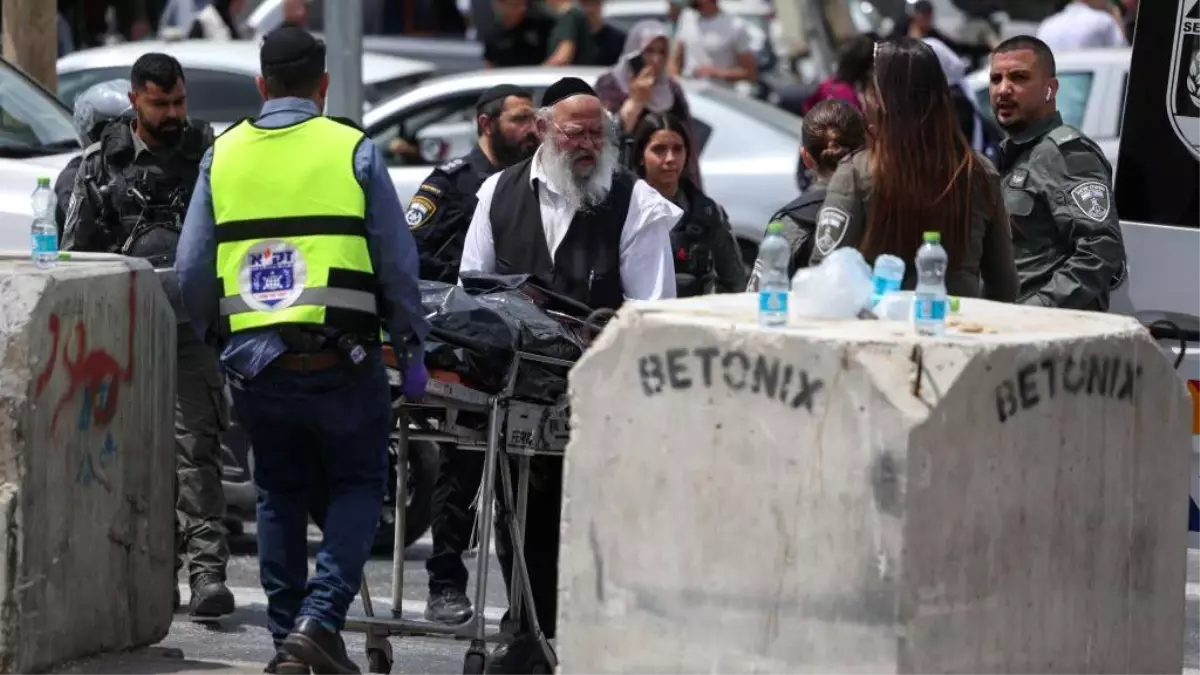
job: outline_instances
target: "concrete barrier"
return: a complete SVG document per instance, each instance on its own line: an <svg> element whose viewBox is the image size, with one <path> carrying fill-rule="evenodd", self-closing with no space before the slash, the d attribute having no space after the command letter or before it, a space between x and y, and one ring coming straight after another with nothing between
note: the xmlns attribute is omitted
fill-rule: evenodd
<svg viewBox="0 0 1200 675"><path fill-rule="evenodd" d="M53 270L38 270L25 260L0 259L0 338L5 352L0 368L0 584L0 671L36 672L64 660L156 642L166 635L172 620L174 480L175 319L159 281L145 261L115 258L106 261L61 263Z"/></svg>
<svg viewBox="0 0 1200 675"><path fill-rule="evenodd" d="M612 323L571 373L572 437L567 451L557 647L563 673L662 672L1181 672L1190 414L1184 385L1144 330L1132 318L964 301L959 319L984 332L917 340L903 324L877 321L810 322L771 332L754 326L754 298L744 295L631 305Z"/></svg>

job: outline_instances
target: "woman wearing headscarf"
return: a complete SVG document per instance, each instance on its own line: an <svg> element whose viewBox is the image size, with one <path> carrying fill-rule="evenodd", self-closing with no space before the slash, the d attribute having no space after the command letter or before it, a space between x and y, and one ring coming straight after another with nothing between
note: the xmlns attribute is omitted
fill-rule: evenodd
<svg viewBox="0 0 1200 675"><path fill-rule="evenodd" d="M643 20L635 24L629 31L621 57L609 72L599 78L595 87L598 96L608 110L619 119L623 146L627 144L638 125L649 113L670 114L683 123L694 140L690 111L682 86L670 76L668 69L669 38L666 25L656 20ZM689 156L686 172L696 185L700 184L697 157Z"/></svg>

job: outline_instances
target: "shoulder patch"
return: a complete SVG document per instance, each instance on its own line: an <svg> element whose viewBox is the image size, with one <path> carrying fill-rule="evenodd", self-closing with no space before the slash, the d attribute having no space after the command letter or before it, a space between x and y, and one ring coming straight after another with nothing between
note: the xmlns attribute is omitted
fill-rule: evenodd
<svg viewBox="0 0 1200 675"><path fill-rule="evenodd" d="M466 166L466 162L462 157L452 159L438 166L438 170L448 174L454 173Z"/></svg>
<svg viewBox="0 0 1200 675"><path fill-rule="evenodd" d="M437 209L436 205L432 200L420 195L416 195L411 201L406 212L406 220L410 230L415 230L427 224Z"/></svg>
<svg viewBox="0 0 1200 675"><path fill-rule="evenodd" d="M1009 182L1010 186L1018 189L1023 188L1028 177L1028 171L1023 169L1019 169L1014 171L1010 177Z"/></svg>
<svg viewBox="0 0 1200 675"><path fill-rule="evenodd" d="M443 194L443 190L437 186L430 182L424 182L419 187L417 191L418 193L425 192L436 197L441 197Z"/></svg>
<svg viewBox="0 0 1200 675"><path fill-rule="evenodd" d="M1050 131L1046 136L1057 145L1061 146L1078 139L1082 137L1081 132L1071 126L1063 125Z"/></svg>
<svg viewBox="0 0 1200 675"><path fill-rule="evenodd" d="M818 250L822 255L827 255L837 248L846 234L850 217L845 211L836 207L824 207L819 211L815 235L815 243Z"/></svg>
<svg viewBox="0 0 1200 675"><path fill-rule="evenodd" d="M1101 182L1095 181L1087 181L1075 186L1069 193L1074 203L1085 216L1096 222L1103 222L1109 214L1111 206L1111 201L1109 188Z"/></svg>

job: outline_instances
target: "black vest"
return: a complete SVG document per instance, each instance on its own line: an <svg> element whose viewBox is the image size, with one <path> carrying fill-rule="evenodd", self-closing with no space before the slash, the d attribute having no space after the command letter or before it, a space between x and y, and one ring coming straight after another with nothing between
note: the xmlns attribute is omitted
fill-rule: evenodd
<svg viewBox="0 0 1200 675"><path fill-rule="evenodd" d="M677 297L692 297L707 293L716 279L715 260L712 249L713 233L722 226L720 211L715 203L703 193L681 186L688 198L688 209L670 233L675 272Z"/></svg>
<svg viewBox="0 0 1200 675"><path fill-rule="evenodd" d="M636 177L620 168L614 173L611 191L601 204L587 211L579 210L552 259L547 245L536 187L530 185L532 157L503 171L496 185L490 211L497 274L530 274L551 289L593 308L619 309L624 299L620 270L621 237Z"/></svg>
<svg viewBox="0 0 1200 675"><path fill-rule="evenodd" d="M174 264L175 252L182 224L199 172L199 162L212 141L211 128L202 123L198 126L187 125L179 148L167 159L140 165L134 164L135 148L129 124L121 117L121 122L107 125L101 135L102 170L105 175L101 180L119 228L116 241L111 242L114 252L147 259L156 267L168 267Z"/></svg>

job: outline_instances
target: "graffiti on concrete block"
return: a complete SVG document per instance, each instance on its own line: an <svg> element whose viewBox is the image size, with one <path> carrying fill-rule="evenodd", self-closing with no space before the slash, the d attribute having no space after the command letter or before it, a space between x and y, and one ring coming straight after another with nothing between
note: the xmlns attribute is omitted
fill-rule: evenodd
<svg viewBox="0 0 1200 675"><path fill-rule="evenodd" d="M112 487L106 471L115 466L118 452L116 443L112 436L111 432L106 432L104 442L99 451L87 450L80 459L79 465L76 475L76 483L84 487L89 487L95 484L102 486L105 490L111 492Z"/></svg>
<svg viewBox="0 0 1200 675"><path fill-rule="evenodd" d="M136 275L130 274L126 335L127 351L124 366L107 350L102 347L88 349L88 326L81 320L77 320L72 330L64 336L62 328L63 321L56 312L48 318L48 328L51 338L51 351L46 366L35 381L35 396L40 397L47 388L58 370L64 370L68 385L56 401L50 424L50 434L56 433L61 414L77 399L81 404L77 425L81 432L95 426L107 426L115 416L120 398L121 386L131 383L134 370L134 330L136 323Z"/></svg>

